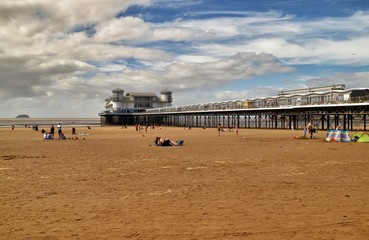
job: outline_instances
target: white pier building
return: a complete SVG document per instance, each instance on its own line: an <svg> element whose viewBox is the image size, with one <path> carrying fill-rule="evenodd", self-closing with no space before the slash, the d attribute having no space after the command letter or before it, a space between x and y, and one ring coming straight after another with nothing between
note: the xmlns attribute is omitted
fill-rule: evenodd
<svg viewBox="0 0 369 240"><path fill-rule="evenodd" d="M105 99L105 109L104 113L130 113L145 112L147 109L154 108L170 107L173 100L172 97L172 92L168 90L164 90L160 92L160 96L158 96L152 92L126 92L120 88L112 89L112 95Z"/></svg>

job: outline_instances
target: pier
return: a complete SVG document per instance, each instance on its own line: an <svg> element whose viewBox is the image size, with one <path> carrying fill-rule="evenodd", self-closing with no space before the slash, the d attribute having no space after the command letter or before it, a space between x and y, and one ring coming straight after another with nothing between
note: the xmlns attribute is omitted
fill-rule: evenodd
<svg viewBox="0 0 369 240"><path fill-rule="evenodd" d="M241 128L280 129L303 129L311 120L315 129L323 130L340 128L352 131L364 131L368 130L369 113L369 103L352 103L348 104L309 105L302 106L280 107L258 108L208 110L174 111L163 112L159 111L153 112L131 113L100 113L101 125L132 125L137 124L144 125L158 125L182 127L208 127L213 128L220 124L225 128L232 128L236 127Z"/></svg>
<svg viewBox="0 0 369 240"><path fill-rule="evenodd" d="M220 124L223 128L286 129L303 129L311 121L315 129L323 130L332 129L359 130L364 131L368 130L369 102L369 88L358 88L346 89L344 84L337 85L280 91L277 96L247 99L176 106L171 106L172 96L170 91L162 91L160 99L164 99L164 107L154 107L142 109L133 107L142 103L142 97L135 97L130 99L132 106L124 105L122 100L115 97L113 89L113 97L108 98L105 105L106 110L100 113L101 125L133 125L138 124L146 126L159 125L182 127L206 127L214 128ZM147 98L147 106L153 106L155 98Z"/></svg>

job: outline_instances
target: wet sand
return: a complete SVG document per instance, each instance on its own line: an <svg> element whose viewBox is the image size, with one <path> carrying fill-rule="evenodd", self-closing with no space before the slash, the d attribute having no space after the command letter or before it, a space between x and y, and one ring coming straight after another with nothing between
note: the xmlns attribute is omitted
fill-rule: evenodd
<svg viewBox="0 0 369 240"><path fill-rule="evenodd" d="M369 239L369 143L340 143L324 142L325 131L317 133L317 139L295 139L303 131L240 129L238 137L234 132L222 132L220 137L215 129L200 129L166 128L136 133L133 127L122 129L118 127L93 127L91 131L84 127L78 127L77 133L86 132L90 135L79 136L79 140L43 140L41 134L30 129L17 128L13 131L9 128L0 128L0 239L346 239ZM181 147L152 147L154 136L168 137L174 140L183 139L186 144ZM72 130L66 127L65 134L69 138Z"/></svg>

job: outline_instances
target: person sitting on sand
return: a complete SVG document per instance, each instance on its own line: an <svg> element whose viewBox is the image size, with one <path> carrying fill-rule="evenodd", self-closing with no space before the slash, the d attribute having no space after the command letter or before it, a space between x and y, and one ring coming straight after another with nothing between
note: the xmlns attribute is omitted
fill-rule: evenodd
<svg viewBox="0 0 369 240"><path fill-rule="evenodd" d="M156 137L154 143L157 146L179 146L183 145L184 140L179 140L176 142L173 141L168 138L166 138Z"/></svg>
<svg viewBox="0 0 369 240"><path fill-rule="evenodd" d="M42 131L44 139L53 139L53 135L49 133L48 133L43 129L42 128L43 133Z"/></svg>
<svg viewBox="0 0 369 240"><path fill-rule="evenodd" d="M73 126L72 131L72 135L71 139L77 140L78 138L76 132L76 130Z"/></svg>

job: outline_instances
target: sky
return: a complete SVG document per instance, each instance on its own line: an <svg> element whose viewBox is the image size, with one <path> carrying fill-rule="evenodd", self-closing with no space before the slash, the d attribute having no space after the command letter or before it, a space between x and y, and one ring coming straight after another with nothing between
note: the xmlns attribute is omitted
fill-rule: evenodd
<svg viewBox="0 0 369 240"><path fill-rule="evenodd" d="M337 84L345 84L347 88L369 87L369 0L260 0L256 1L226 0L65 0L58 1L40 0L0 0L0 118L13 118L21 114L27 114L32 118L94 118L104 110L105 98L109 97L113 89L120 88L128 92L153 92L160 96L160 91L166 89L173 92L173 106L272 96L276 96L281 90Z"/></svg>

